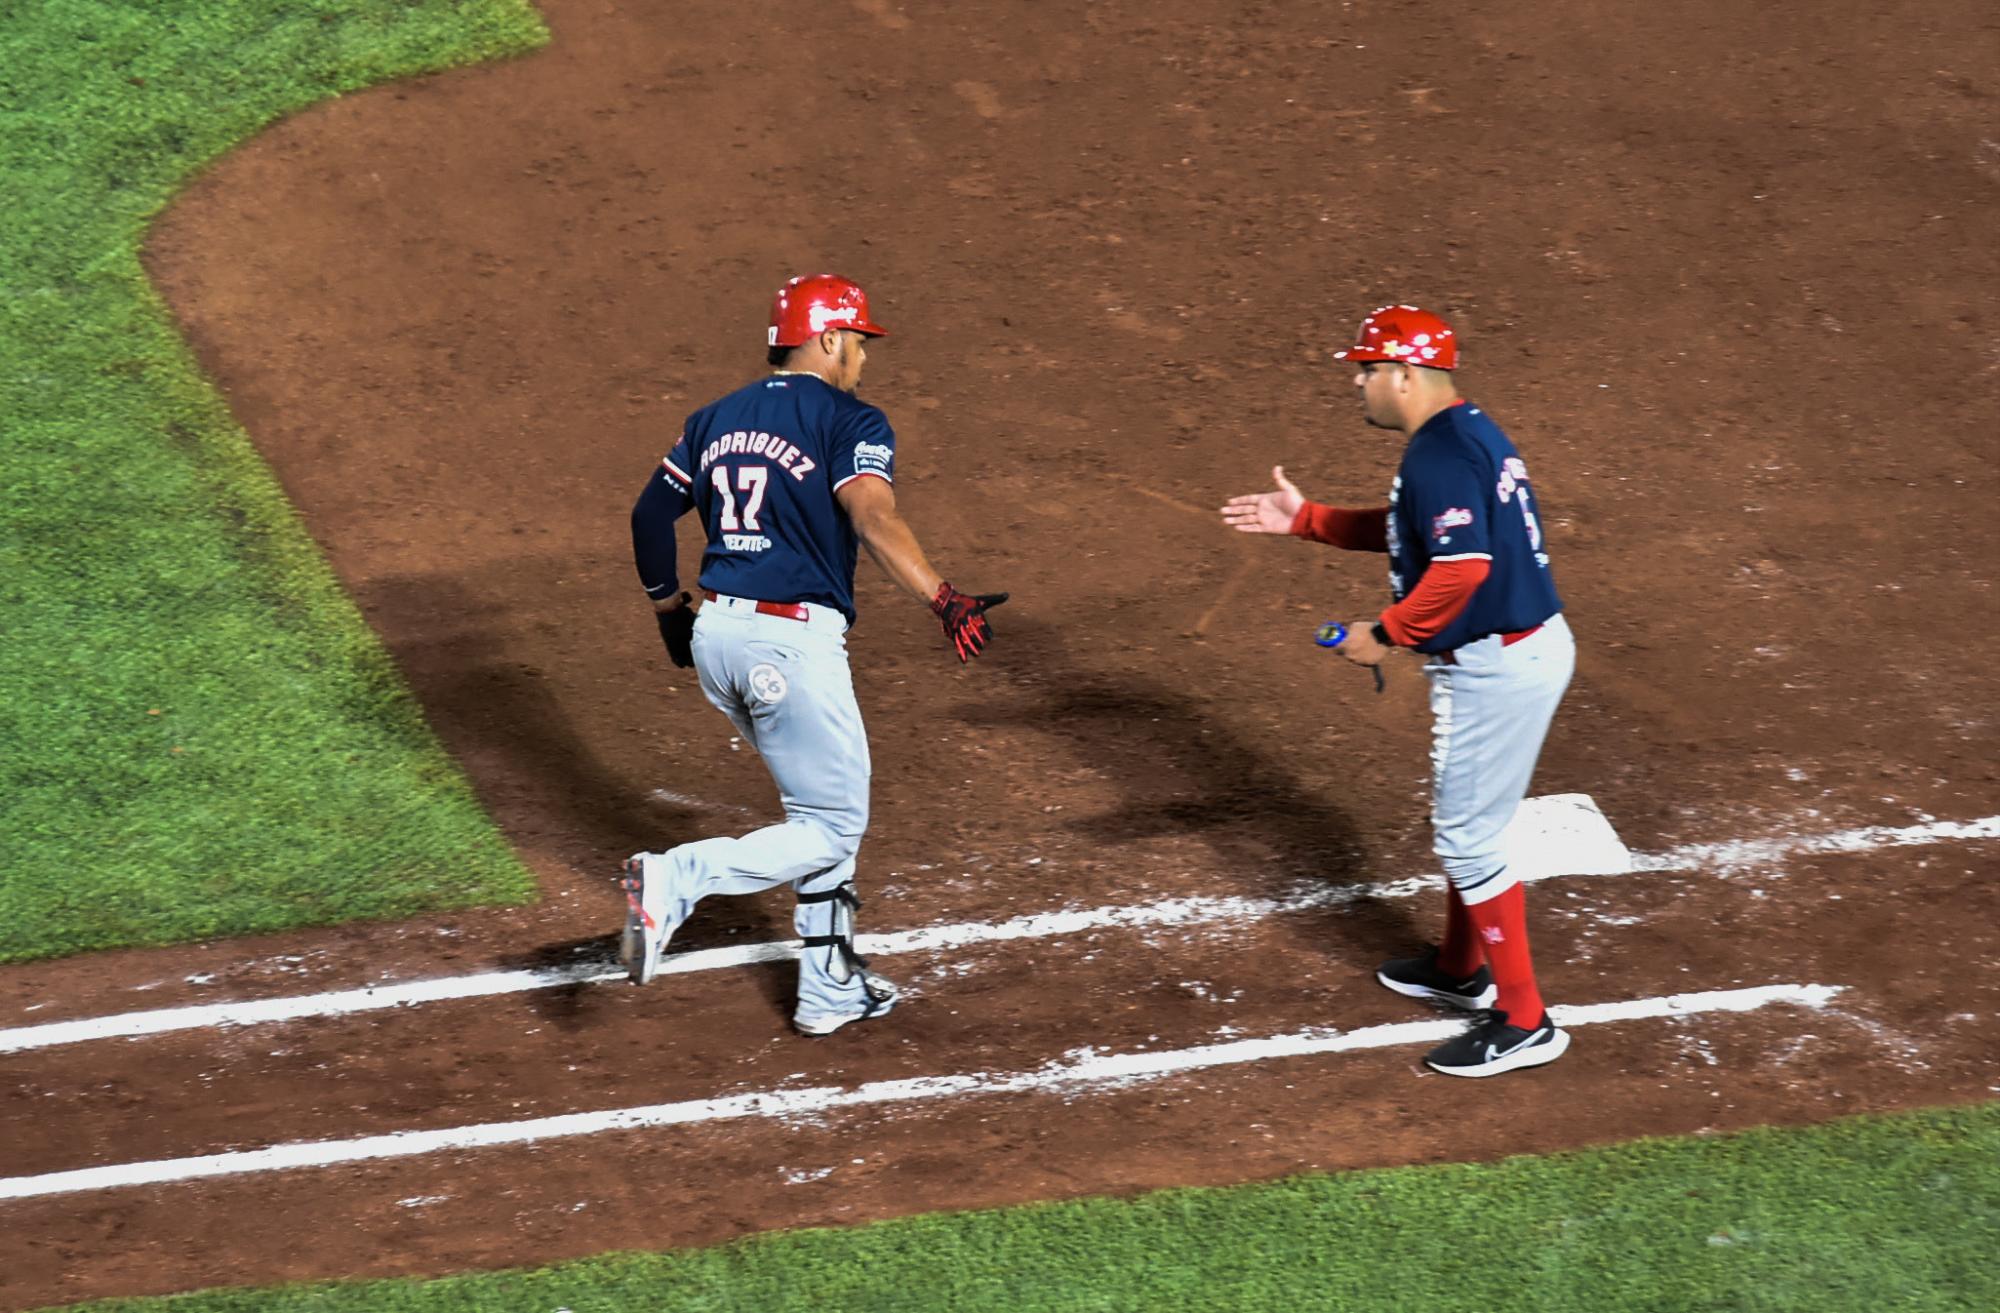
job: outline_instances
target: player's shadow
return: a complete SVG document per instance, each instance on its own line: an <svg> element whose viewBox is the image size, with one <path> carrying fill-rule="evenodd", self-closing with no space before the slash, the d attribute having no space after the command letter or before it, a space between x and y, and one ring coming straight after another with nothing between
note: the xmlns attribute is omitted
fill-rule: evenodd
<svg viewBox="0 0 2000 1313"><path fill-rule="evenodd" d="M654 772L676 766L658 749L634 752L631 740L592 739L577 730L568 707L592 696L630 705L632 722L671 715L645 696L652 677L635 665L625 682L607 693L604 670L616 661L596 652L567 669L548 633L565 623L564 615L531 613L454 575L437 573L388 577L364 583L357 593L423 708L425 717L514 846L582 871L602 872L608 916L619 903L614 885L622 858L637 850L660 850L725 828L744 828L743 816L685 805L653 788ZM731 934L760 938L789 929L787 916L758 908L755 900L730 899L704 915L686 947L728 942ZM526 597L560 597L561 590L535 577L557 568L532 559L511 562L501 574ZM636 625L635 661L658 651L647 621L593 615L591 625ZM774 799L744 800L775 811Z"/></svg>
<svg viewBox="0 0 2000 1313"><path fill-rule="evenodd" d="M500 956L500 965L507 970L558 973L571 978L529 992L526 998L539 1016L566 1031L598 1025L606 989L630 988L620 979L606 981L605 976L623 976L623 967L617 960L619 934L615 930L602 935L547 944ZM788 956L782 960L753 962L734 968L747 976L773 1013L785 1019L791 1015L796 996L797 962ZM752 915L761 918L754 932L735 927L739 939L731 939L725 927L722 942L700 941L685 944L678 936L669 948L669 954L698 947L720 947L732 942L761 942L792 937L789 915L768 909ZM702 904L700 917L714 925L719 919L708 914L757 900L718 897ZM680 976L670 974L659 977L651 987L655 998L671 999Z"/></svg>
<svg viewBox="0 0 2000 1313"><path fill-rule="evenodd" d="M566 1030L584 1024L590 1017L589 1003L602 995L603 985L583 977L605 974L617 969L618 932L608 934L540 946L500 956L500 964L507 970L558 973L579 977L529 992L527 999L538 1015Z"/></svg>
<svg viewBox="0 0 2000 1313"><path fill-rule="evenodd" d="M970 724L1014 724L1073 741L1078 758L1112 775L1127 800L1113 810L1075 819L1070 825L1111 850L1149 838L1198 836L1213 852L1219 877L1211 892L1267 897L1332 890L1348 891L1336 902L1284 918L1319 943L1335 936L1364 956L1417 938L1411 907L1364 892L1381 875L1339 799L1302 787L1276 750L1252 742L1242 731L1211 718L1197 701L1126 666L1112 675L1076 663L1060 631L1022 615L1009 615L1003 639L1009 648L1005 668L1017 695L1004 701L959 707L958 714Z"/></svg>
<svg viewBox="0 0 2000 1313"><path fill-rule="evenodd" d="M431 728L468 775L478 795L518 847L546 851L580 868L604 867L607 880L616 876L615 858L643 848L657 848L696 833L699 820L690 809L657 797L609 765L599 749L578 733L563 709L562 672L549 670L518 653L519 641L503 634L497 621L506 613L452 575L430 574L380 578L361 585L358 595L420 703Z"/></svg>
<svg viewBox="0 0 2000 1313"><path fill-rule="evenodd" d="M631 752L628 743L595 741L578 731L565 705L581 697L601 696L606 660L598 654L589 670L557 670L554 659L535 655L549 645L537 625L561 624L562 616L527 616L451 575L433 574L374 581L360 593L364 608L388 621L378 626L437 735L461 765L510 840L525 850L540 850L577 869L603 872L605 934L535 946L502 959L508 969L618 972L616 929L624 903L614 884L622 858L637 850L659 850L723 830L738 831L779 818L775 797L711 798L720 811L681 805L653 791L646 761L687 774L687 763ZM671 945L670 953L789 938L792 934L790 895L780 891L764 897L708 899ZM588 1026L606 986L574 981L531 991L531 1006L554 1026ZM790 961L749 968L773 1010L789 1017L797 974ZM635 664L615 700L632 703L634 717L668 714L642 695L651 676ZM518 585L546 568L532 560L513 563L509 580ZM639 621L647 657L658 650L643 614ZM554 589L528 585L522 595L550 597ZM697 694L692 714L714 716ZM710 781L700 791L713 796L720 786Z"/></svg>

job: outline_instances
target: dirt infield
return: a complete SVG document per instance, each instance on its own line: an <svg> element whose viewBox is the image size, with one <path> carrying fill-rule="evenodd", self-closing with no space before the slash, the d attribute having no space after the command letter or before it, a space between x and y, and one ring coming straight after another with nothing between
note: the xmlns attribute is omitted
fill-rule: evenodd
<svg viewBox="0 0 2000 1313"><path fill-rule="evenodd" d="M863 389L898 425L902 508L955 583L1014 592L988 657L960 671L925 614L864 565L852 654L877 766L863 878L868 930L1191 895L1265 896L1428 871L1423 681L1406 661L1380 698L1308 642L1316 621L1380 605L1380 561L1225 534L1211 509L1282 463L1319 500L1379 501L1396 447L1362 426L1333 341L1382 300L1413 299L1454 317L1468 345L1463 384L1517 438L1540 488L1581 661L1535 788L1591 793L1633 848L2000 812L1993 742L2000 259L1989 237L2000 181L2000 24L1982 3L1776 11L1715 0L1629 13L1571 0L1485 17L1412 4L853 3L808 33L753 24L740 4L546 4L555 42L534 58L341 98L270 130L199 180L158 226L147 261L200 355L548 895L536 909L11 968L0 976L0 1026L610 955L618 858L773 816L768 780L659 646L629 562L626 512L687 411L757 372L769 293L786 274L832 267L863 281L890 328ZM1513 1152L1991 1096L1995 982L2000 856L1992 842L1530 889L1545 992L1560 1003L1793 980L1848 986L1839 1012L1590 1030L1555 1067L1480 1084L1417 1076L1406 1052L1288 1060L1062 1100L1034 1095L592 1138L563 1144L3 1204L4 1307L268 1280L494 1267L940 1208ZM914 996L890 1021L810 1046L784 1030L790 968L756 968L339 1019L0 1055L0 1126L14 1174L778 1088L1037 1066L1084 1045L1120 1052L1421 1016L1371 984L1366 968L1432 932L1433 900L1374 899L1196 934L1107 932L899 963ZM787 937L782 897L704 906L677 949Z"/></svg>

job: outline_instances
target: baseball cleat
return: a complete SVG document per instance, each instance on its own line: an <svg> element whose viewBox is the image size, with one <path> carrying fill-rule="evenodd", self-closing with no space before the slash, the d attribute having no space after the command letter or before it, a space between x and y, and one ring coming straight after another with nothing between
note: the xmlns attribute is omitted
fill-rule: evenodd
<svg viewBox="0 0 2000 1313"><path fill-rule="evenodd" d="M1478 1078L1552 1062L1566 1051L1570 1040L1566 1032L1556 1027L1546 1013L1537 1027L1528 1030L1509 1024L1505 1011L1491 1010L1464 1033L1431 1051L1424 1060L1431 1068L1445 1074Z"/></svg>
<svg viewBox="0 0 2000 1313"><path fill-rule="evenodd" d="M669 881L671 870L666 854L641 852L624 862L622 885L629 903L619 956L633 984L646 984L657 974L665 947L680 918L669 913Z"/></svg>
<svg viewBox="0 0 2000 1313"><path fill-rule="evenodd" d="M1438 948L1430 945L1420 957L1390 960L1381 964L1376 973L1379 982L1396 993L1458 1009L1475 1010L1489 1007L1497 1000L1498 992L1488 967L1483 962L1469 978L1454 978L1437 969Z"/></svg>
<svg viewBox="0 0 2000 1313"><path fill-rule="evenodd" d="M886 978L870 973L864 973L864 1004L851 1011L811 1016L794 1016L793 1025L799 1034L809 1037L825 1037L851 1023L867 1020L885 1015L892 1010L899 995L898 987Z"/></svg>

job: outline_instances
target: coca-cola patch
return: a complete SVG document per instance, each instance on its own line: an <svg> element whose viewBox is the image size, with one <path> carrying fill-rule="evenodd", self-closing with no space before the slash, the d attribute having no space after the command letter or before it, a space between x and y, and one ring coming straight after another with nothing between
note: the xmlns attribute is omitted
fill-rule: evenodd
<svg viewBox="0 0 2000 1313"><path fill-rule="evenodd" d="M1450 534L1451 529L1472 525L1474 518L1473 514L1469 509L1461 508L1451 508L1433 518L1432 535L1435 541L1441 544L1447 544L1451 541Z"/></svg>

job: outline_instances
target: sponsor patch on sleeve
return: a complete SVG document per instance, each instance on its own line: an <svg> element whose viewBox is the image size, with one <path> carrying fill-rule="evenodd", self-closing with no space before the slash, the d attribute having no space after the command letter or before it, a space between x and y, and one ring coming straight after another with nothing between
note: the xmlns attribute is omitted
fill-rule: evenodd
<svg viewBox="0 0 2000 1313"><path fill-rule="evenodd" d="M854 463L853 471L855 475L871 474L887 479L891 479L894 454L893 444L860 442L855 445L853 457Z"/></svg>
<svg viewBox="0 0 2000 1313"><path fill-rule="evenodd" d="M1433 540L1441 544L1449 544L1451 540L1451 529L1468 526L1475 521L1471 510L1464 508L1451 508L1433 518L1432 527Z"/></svg>

